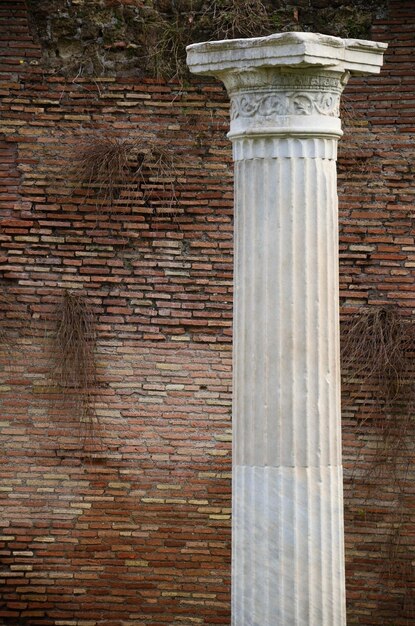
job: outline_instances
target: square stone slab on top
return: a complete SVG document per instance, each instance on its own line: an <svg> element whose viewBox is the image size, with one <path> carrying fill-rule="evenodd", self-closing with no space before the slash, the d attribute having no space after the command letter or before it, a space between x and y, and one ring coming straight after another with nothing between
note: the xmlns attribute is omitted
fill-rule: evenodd
<svg viewBox="0 0 415 626"><path fill-rule="evenodd" d="M338 72L349 72L353 74L364 74L379 73L382 65L383 52L387 49L387 44L368 40L346 39L320 34L301 32L290 32L255 38L226 40L193 44L187 47L187 63L193 73L219 76L223 72L269 67L305 68L318 67Z"/></svg>

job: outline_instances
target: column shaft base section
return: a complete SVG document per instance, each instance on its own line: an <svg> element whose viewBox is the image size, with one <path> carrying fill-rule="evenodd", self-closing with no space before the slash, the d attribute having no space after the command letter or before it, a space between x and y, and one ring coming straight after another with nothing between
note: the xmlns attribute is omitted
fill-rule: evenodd
<svg viewBox="0 0 415 626"><path fill-rule="evenodd" d="M233 478L233 555L232 626L345 626L344 561L342 481L342 467L279 467L235 466Z"/></svg>

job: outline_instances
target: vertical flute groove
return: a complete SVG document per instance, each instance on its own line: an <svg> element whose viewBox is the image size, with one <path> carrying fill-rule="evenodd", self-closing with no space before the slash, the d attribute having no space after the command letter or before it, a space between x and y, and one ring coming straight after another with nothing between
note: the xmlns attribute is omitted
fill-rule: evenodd
<svg viewBox="0 0 415 626"><path fill-rule="evenodd" d="M338 420L333 418L336 416L337 408L335 404L336 395L334 385L335 381L334 377L335 373L333 365L333 351L335 350L334 339L335 332L334 313L335 310L334 301L337 295L336 288L337 277L334 276L334 268L332 263L329 262L327 276L327 297L333 299L333 303L327 302L328 323L331 330L330 339L327 343L327 357L328 373L331 393L328 394L329 405L328 408L330 436L329 437L329 459L334 458L336 451L335 440L337 436L337 426ZM326 254L328 259L335 259L337 252L332 247L333 240L332 236L333 224L333 217L335 200L333 193L332 179L334 172L330 172L326 177L327 193L327 200L328 216L326 230Z"/></svg>
<svg viewBox="0 0 415 626"><path fill-rule="evenodd" d="M265 199L264 240L265 254L265 262L266 266L265 271L265 333L264 341L265 377L265 399L264 434L264 450L268 449L268 440L270 437L270 419L269 378L270 374L269 363L269 318L272 310L270 306L269 298L270 288L269 282L270 262L270 216L272 209L272 205L270 196L271 178L271 172L276 162L268 160L264 163L265 169L264 175L265 179L264 191ZM268 623L270 619L270 614L269 610L270 606L271 580L271 574L266 579L264 587L265 618ZM262 514L264 519L270 506L270 501L269 492L270 482L267 480L267 487L264 491L264 500ZM268 532L263 543L264 551L262 559L265 563L270 549L270 533Z"/></svg>
<svg viewBox="0 0 415 626"><path fill-rule="evenodd" d="M297 175L300 179L302 159L290 158L291 172L292 210L292 293L291 338L291 345L292 355L297 354L300 367L305 365L301 364L304 347L300 345L301 341L301 332L303 313L301 305L301 296L302 268L301 255L304 251L299 249L300 245L299 235L301 230L298 222L300 217L297 212L297 207L301 205L302 201L300 190L298 186ZM293 465L297 464L296 459L301 451L301 441L297 434L299 418L303 416L302 407L301 389L303 381L301 375L297 377L295 372L296 368L293 364L291 397L292 407L292 427ZM294 536L293 547L293 596L298 599L298 574L299 522L297 513L298 497L297 491L298 485L296 480L293 485L293 493L292 532ZM294 618L298 624L298 613L299 603L294 601Z"/></svg>
<svg viewBox="0 0 415 626"><path fill-rule="evenodd" d="M307 192L308 188L311 183L310 174L310 164L313 162L307 158L304 162L304 218L305 224L303 246L305 254L304 293L305 293L304 332L304 339L305 345L309 345L310 341L310 313L312 309L312 305L310 301L310 283L311 279L310 270L310 255L313 248L314 241L310 229L310 213L309 196ZM311 573L310 560L310 542L306 541L304 553L306 576L304 582L304 591L305 600L302 604L303 610L300 620L304 622L308 621L312 624L310 589L311 589L310 580ZM305 393L305 460L307 467L310 461L310 382L307 377ZM309 476L307 472L306 478L305 495L306 510L307 510L305 533L307 537L311 537L310 529L311 517L309 490ZM307 371L311 371L311 367L310 363L312 354L312 350L308 350L305 355ZM311 234L311 241L308 240Z"/></svg>

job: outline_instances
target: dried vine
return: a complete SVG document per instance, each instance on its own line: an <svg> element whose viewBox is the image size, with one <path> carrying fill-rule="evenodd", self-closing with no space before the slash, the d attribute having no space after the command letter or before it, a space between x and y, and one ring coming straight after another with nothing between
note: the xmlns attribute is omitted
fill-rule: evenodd
<svg viewBox="0 0 415 626"><path fill-rule="evenodd" d="M5 323L6 313L10 303L8 296L2 292L0 292L0 348L2 347L9 351L11 344L10 339L8 335Z"/></svg>
<svg viewBox="0 0 415 626"><path fill-rule="evenodd" d="M179 173L176 164L175 156L172 150L153 140L140 140L97 135L86 139L71 152L70 157L71 164L70 179L75 184L81 185L86 200L92 199L96 209L109 210L116 202L128 207L133 203L141 204L155 212L163 208L173 212L177 209L178 200L177 191Z"/></svg>
<svg viewBox="0 0 415 626"><path fill-rule="evenodd" d="M214 40L219 39L248 38L261 36L272 32L274 24L272 12L269 6L264 4L261 0L214 0L203 5L200 18L201 24L206 23L206 28L210 28L210 38Z"/></svg>
<svg viewBox="0 0 415 626"><path fill-rule="evenodd" d="M98 437L98 421L95 409L95 397L97 385L97 375L95 355L96 343L95 318L91 308L82 294L66 290L57 308L56 327L54 338L52 376L62 393L65 401L69 401L74 416L79 420L80 434L85 442L90 442Z"/></svg>
<svg viewBox="0 0 415 626"><path fill-rule="evenodd" d="M415 328L411 319L403 317L398 306L371 306L363 308L350 320L344 323L342 329L341 355L344 371L351 371L354 377L362 378L362 384L376 382L383 391L385 403L388 409L395 400L405 401L409 400L411 389L412 356L415 349Z"/></svg>
<svg viewBox="0 0 415 626"><path fill-rule="evenodd" d="M50 72L60 71L72 77L74 82L85 76L119 75L125 72L131 75L148 75L183 81L189 77L184 56L186 45L200 41L240 37L255 37L278 32L298 30L324 33L341 37L369 39L371 25L376 14L386 6L386 0L351 0L333 3L307 2L293 3L274 0L141 0L79 0L71 2L67 0L28 0L29 15L43 48L43 62Z"/></svg>
<svg viewBox="0 0 415 626"><path fill-rule="evenodd" d="M399 474L402 469L402 458L409 441L408 437L415 424L414 416L415 396L413 357L415 352L415 328L411 319L403 316L398 306L371 306L363 308L350 320L343 324L341 347L342 367L345 385L352 382L354 388L351 399L360 405L360 413L363 418L358 427L359 431L368 424L372 426L375 449L371 458L371 474Z"/></svg>
<svg viewBox="0 0 415 626"><path fill-rule="evenodd" d="M128 183L129 179L131 145L128 140L101 136L96 138L89 138L82 142L71 154L72 167L70 172L72 180L84 186L89 192L93 190L94 194L99 200L101 206L111 206L115 198L119 197L120 189Z"/></svg>
<svg viewBox="0 0 415 626"><path fill-rule="evenodd" d="M355 426L355 438L364 442L361 449L364 459L356 460L356 465L351 477L352 490L359 484L359 495L363 486L362 479L366 487L366 504L383 517L382 525L385 535L379 582L405 597L410 585L409 569L411 558L403 542L408 484L413 456L413 439L415 423L415 393L413 357L415 353L415 329L412 319L403 315L401 309L397 305L379 306L372 305L361 309L355 316L343 323L341 349L343 376L356 417ZM389 512L380 514L377 502L380 489L386 489L390 501ZM402 610L409 614L413 610L407 605ZM361 471L366 465L367 473Z"/></svg>

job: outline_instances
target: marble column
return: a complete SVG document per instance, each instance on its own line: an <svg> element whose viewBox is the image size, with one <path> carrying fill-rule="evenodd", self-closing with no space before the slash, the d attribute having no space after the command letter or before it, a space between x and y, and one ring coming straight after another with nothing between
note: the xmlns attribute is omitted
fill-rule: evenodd
<svg viewBox="0 0 415 626"><path fill-rule="evenodd" d="M339 117L339 98L350 74L379 73L386 44L298 32L278 34L263 38L233 40L194 44L188 48L188 64L192 72L215 76L224 82L231 100L231 130L235 168L235 295L234 328L232 610L232 626L345 626L345 596L340 405L338 282L338 229L336 175L336 145L342 133Z"/></svg>

